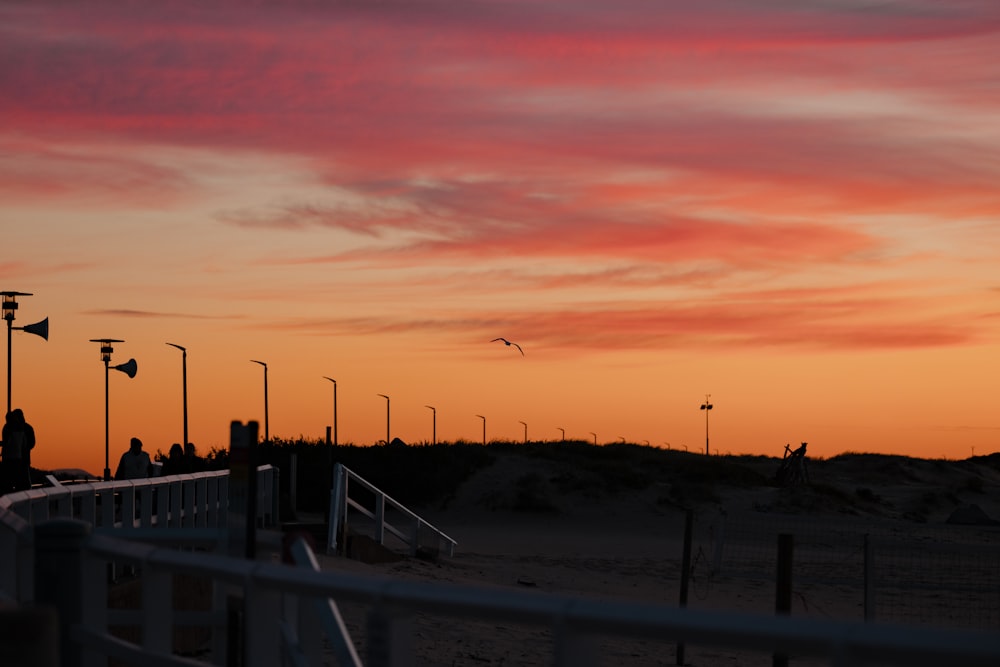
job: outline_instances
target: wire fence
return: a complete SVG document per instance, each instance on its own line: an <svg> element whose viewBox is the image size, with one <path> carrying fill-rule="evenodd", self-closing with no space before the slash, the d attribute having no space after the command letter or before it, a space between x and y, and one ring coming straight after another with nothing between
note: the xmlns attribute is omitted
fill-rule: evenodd
<svg viewBox="0 0 1000 667"><path fill-rule="evenodd" d="M792 585L794 614L848 620L868 620L949 628L1000 631L1000 527L905 523L891 520L808 516L761 512L698 515L692 553L690 606L712 608L735 605L742 610L774 613L778 535L789 534L794 538Z"/></svg>

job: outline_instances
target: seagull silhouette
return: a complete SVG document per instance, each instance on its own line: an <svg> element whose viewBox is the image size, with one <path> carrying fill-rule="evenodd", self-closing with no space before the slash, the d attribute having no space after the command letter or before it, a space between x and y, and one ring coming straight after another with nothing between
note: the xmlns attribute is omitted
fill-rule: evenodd
<svg viewBox="0 0 1000 667"><path fill-rule="evenodd" d="M517 348L520 353L524 356L523 350L521 346L506 339L502 337L499 337L492 340L491 342L501 341L507 346L513 346Z"/></svg>

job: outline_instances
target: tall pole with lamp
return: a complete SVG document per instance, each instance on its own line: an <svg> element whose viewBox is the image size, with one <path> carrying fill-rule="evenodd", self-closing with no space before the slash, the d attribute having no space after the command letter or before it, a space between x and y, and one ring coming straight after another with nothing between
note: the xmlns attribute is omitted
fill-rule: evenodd
<svg viewBox="0 0 1000 667"><path fill-rule="evenodd" d="M188 411L187 388L187 378L186 361L187 355L186 348L177 344L167 342L166 344L182 351L182 389L183 411L183 439L182 443L185 448L189 442L188 427Z"/></svg>
<svg viewBox="0 0 1000 667"><path fill-rule="evenodd" d="M258 360L251 360L251 362L263 366L264 372L264 412L265 433L264 442L269 444L269 419L268 396L268 368L266 363Z"/></svg>
<svg viewBox="0 0 1000 667"><path fill-rule="evenodd" d="M701 410L705 411L706 423L706 442L705 451L706 455L710 455L709 446L709 419L708 421L709 411L713 410L713 405L710 401L710 394L706 394L706 400L700 407Z"/></svg>
<svg viewBox="0 0 1000 667"><path fill-rule="evenodd" d="M476 414L482 421L482 442L485 447L486 444L486 420L485 416Z"/></svg>
<svg viewBox="0 0 1000 667"><path fill-rule="evenodd" d="M337 412L338 414L337 405L337 383L335 379L325 376L323 377L333 383L333 445L337 447L338 441L338 427L337 425L338 421Z"/></svg>
<svg viewBox="0 0 1000 667"><path fill-rule="evenodd" d="M424 406L432 411L432 445L436 443L436 408L429 405Z"/></svg>
<svg viewBox="0 0 1000 667"><path fill-rule="evenodd" d="M114 366L110 366L111 356L113 352L113 343L125 342L124 340L104 338L106 339L91 339L90 342L100 343L101 358L105 367L105 457L104 480L107 481L111 480L111 475L109 455L109 368L123 372L130 378L134 378L137 371L137 364L134 358L127 362Z"/></svg>
<svg viewBox="0 0 1000 667"><path fill-rule="evenodd" d="M390 396L382 394L376 394L386 399L386 437L385 442L388 446L390 442Z"/></svg>
<svg viewBox="0 0 1000 667"><path fill-rule="evenodd" d="M12 384L11 380L12 356L11 350L12 346L12 330L20 330L40 336L48 340L48 318L36 323L14 328L13 323L18 305L17 296L31 296L30 293L11 291L2 291L0 295L2 295L2 315L7 324L7 414L12 410L11 390Z"/></svg>

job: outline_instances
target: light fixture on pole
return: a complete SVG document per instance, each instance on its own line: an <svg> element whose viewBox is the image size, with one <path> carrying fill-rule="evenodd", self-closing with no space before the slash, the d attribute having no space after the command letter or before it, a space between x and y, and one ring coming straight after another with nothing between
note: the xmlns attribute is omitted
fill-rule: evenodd
<svg viewBox="0 0 1000 667"><path fill-rule="evenodd" d="M527 426L526 422L522 421L518 422L524 426L524 442L526 445L527 441Z"/></svg>
<svg viewBox="0 0 1000 667"><path fill-rule="evenodd" d="M7 324L7 414L11 411L12 406L11 397L11 354L12 330L20 330L40 336L48 340L48 318L36 323L27 325L23 327L14 327L13 323L18 305L17 296L31 296L30 293L11 291L2 291L0 295L2 295L2 315Z"/></svg>
<svg viewBox="0 0 1000 667"><path fill-rule="evenodd" d="M708 417L709 411L713 409L713 404L709 401L710 397L710 394L706 394L706 400L700 407L700 409L705 411L706 423L705 453L709 456L709 424Z"/></svg>
<svg viewBox="0 0 1000 667"><path fill-rule="evenodd" d="M264 442L269 444L269 419L268 396L268 368L265 362L255 360L251 360L251 362L263 366L264 372L264 412L265 433Z"/></svg>
<svg viewBox="0 0 1000 667"><path fill-rule="evenodd" d="M335 379L325 376L323 377L333 383L333 444L335 447L338 443L337 410L337 383Z"/></svg>
<svg viewBox="0 0 1000 667"><path fill-rule="evenodd" d="M596 446L597 442L597 437L596 433L592 432L589 433L593 436L593 442Z"/></svg>
<svg viewBox="0 0 1000 667"><path fill-rule="evenodd" d="M561 441L565 441L565 429L560 427L557 427L557 430L560 430L561 434Z"/></svg>
<svg viewBox="0 0 1000 667"><path fill-rule="evenodd" d="M186 348L177 344L167 342L166 344L182 351L182 376L183 398L183 439L182 444L186 447L189 441L188 432L188 408L187 393Z"/></svg>
<svg viewBox="0 0 1000 667"><path fill-rule="evenodd" d="M113 368L126 374L130 378L134 378L137 371L137 364L134 358L127 362L114 366L110 366L111 356L113 352L113 343L125 342L119 339L106 339L91 339L90 342L100 343L101 358L105 366L105 457L104 480L107 481L111 480L109 453L109 368Z"/></svg>
<svg viewBox="0 0 1000 667"><path fill-rule="evenodd" d="M432 445L436 443L436 408L429 405L424 406L432 411Z"/></svg>
<svg viewBox="0 0 1000 667"><path fill-rule="evenodd" d="M386 437L385 442L388 446L390 442L390 399L388 395L380 394L376 394L386 399Z"/></svg>
<svg viewBox="0 0 1000 667"><path fill-rule="evenodd" d="M486 444L486 420L485 416L481 415L475 415L482 420L482 442L485 447Z"/></svg>

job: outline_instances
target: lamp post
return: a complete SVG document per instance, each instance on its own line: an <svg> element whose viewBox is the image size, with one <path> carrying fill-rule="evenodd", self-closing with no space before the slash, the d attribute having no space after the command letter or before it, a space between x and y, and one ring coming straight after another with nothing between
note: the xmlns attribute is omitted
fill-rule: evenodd
<svg viewBox="0 0 1000 667"><path fill-rule="evenodd" d="M30 293L11 291L2 291L0 295L2 295L2 315L7 324L7 414L11 411L12 406L11 395L11 352L12 330L20 330L40 336L48 340L48 318L36 323L20 327L14 327L13 322L18 305L16 300L18 296L30 296Z"/></svg>
<svg viewBox="0 0 1000 667"><path fill-rule="evenodd" d="M188 408L187 393L186 348L177 344L167 342L166 344L182 351L182 376L183 398L183 439L182 444L186 447L189 441L188 436Z"/></svg>
<svg viewBox="0 0 1000 667"><path fill-rule="evenodd" d="M710 454L709 449L709 424L708 417L709 413L713 408L713 404L709 401L710 397L710 394L706 394L706 400L700 407L700 409L705 411L706 423L706 439L705 452L707 457Z"/></svg>
<svg viewBox="0 0 1000 667"><path fill-rule="evenodd" d="M266 363L258 360L251 360L251 362L263 366L264 372L264 413L265 433L264 442L269 444L269 419L268 396L268 368Z"/></svg>
<svg viewBox="0 0 1000 667"><path fill-rule="evenodd" d="M91 339L90 342L100 343L101 358L105 367L105 458L104 481L111 481L111 476L109 456L109 388L108 371L110 367L123 372L131 378L135 377L137 370L136 360L131 359L127 362L114 366L110 366L111 356L113 352L113 343L125 342L123 339Z"/></svg>
<svg viewBox="0 0 1000 667"><path fill-rule="evenodd" d="M593 441L596 446L597 443L597 437L596 433L592 432L589 433L593 436Z"/></svg>
<svg viewBox="0 0 1000 667"><path fill-rule="evenodd" d="M560 427L557 427L557 430L560 430L561 434L561 441L565 441L565 429Z"/></svg>
<svg viewBox="0 0 1000 667"><path fill-rule="evenodd" d="M486 420L485 416L481 415L475 415L482 420L482 440L484 447L486 444Z"/></svg>
<svg viewBox="0 0 1000 667"><path fill-rule="evenodd" d="M524 442L526 445L527 441L527 426L526 422L522 421L518 422L524 426Z"/></svg>
<svg viewBox="0 0 1000 667"><path fill-rule="evenodd" d="M436 443L436 408L429 405L424 406L432 411L432 445Z"/></svg>
<svg viewBox="0 0 1000 667"><path fill-rule="evenodd" d="M390 400L389 396L382 394L377 395L386 399L386 437L385 442L388 446L390 442Z"/></svg>
<svg viewBox="0 0 1000 667"><path fill-rule="evenodd" d="M337 425L338 421L337 412L338 414L337 405L337 383L335 379L325 376L323 377L333 383L333 445L337 447L338 441L338 427Z"/></svg>

